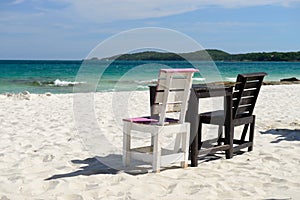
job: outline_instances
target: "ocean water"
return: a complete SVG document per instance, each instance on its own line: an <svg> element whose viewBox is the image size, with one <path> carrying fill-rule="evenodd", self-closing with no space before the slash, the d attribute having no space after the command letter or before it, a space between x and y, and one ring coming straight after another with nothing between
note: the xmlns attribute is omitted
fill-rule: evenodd
<svg viewBox="0 0 300 200"><path fill-rule="evenodd" d="M94 88L99 92L105 91L138 90L146 90L149 84L154 83L157 78L158 74L160 68L180 68L195 67L200 69L201 74L195 74L194 83L202 83L214 81L234 81L238 73L265 72L269 74L264 81L278 81L283 78L295 77L300 79L300 62L220 62L210 63L197 61L190 63L183 61L116 61L111 63L107 61L50 61L44 60L40 61L20 60L0 60L0 93L10 92L11 93L18 93L26 90L32 93L43 93L47 92L56 93L73 93L73 86L79 86L89 88Z"/></svg>

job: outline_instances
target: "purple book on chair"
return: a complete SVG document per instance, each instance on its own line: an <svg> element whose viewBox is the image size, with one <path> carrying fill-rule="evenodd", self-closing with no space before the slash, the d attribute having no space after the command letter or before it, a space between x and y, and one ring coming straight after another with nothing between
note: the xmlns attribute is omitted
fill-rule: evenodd
<svg viewBox="0 0 300 200"><path fill-rule="evenodd" d="M124 119L122 120L132 122L139 123L153 123L158 122L158 120L144 117L139 117L135 118L131 118Z"/></svg>

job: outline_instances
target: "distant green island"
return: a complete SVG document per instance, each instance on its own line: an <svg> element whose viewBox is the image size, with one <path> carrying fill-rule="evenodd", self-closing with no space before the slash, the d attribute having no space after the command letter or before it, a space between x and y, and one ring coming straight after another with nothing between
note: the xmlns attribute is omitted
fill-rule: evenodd
<svg viewBox="0 0 300 200"><path fill-rule="evenodd" d="M285 61L296 62L300 61L300 51L296 52L271 52L251 53L235 54L231 54L221 50L213 49L207 49L209 50L204 50L187 53L178 53L180 54L160 52L149 51L127 54L118 55L102 59L100 60L158 60L158 61L162 60L179 61L184 59L188 60L197 61L195 60L202 61L209 60L209 55L213 61L219 61L250 61ZM91 58L91 60L96 60L99 58Z"/></svg>

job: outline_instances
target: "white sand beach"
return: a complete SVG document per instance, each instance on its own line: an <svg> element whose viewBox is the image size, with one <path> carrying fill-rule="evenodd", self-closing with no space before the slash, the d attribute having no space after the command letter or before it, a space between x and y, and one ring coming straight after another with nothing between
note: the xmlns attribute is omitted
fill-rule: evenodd
<svg viewBox="0 0 300 200"><path fill-rule="evenodd" d="M199 160L199 166L195 168L190 167L183 169L175 166L164 170L157 174L147 173L132 175L106 167L95 158L101 155L93 153L84 142L84 135L78 133L74 119L73 106L73 94L64 94L46 95L30 94L25 97L16 95L9 96L0 94L0 199L63 199L67 200L94 199L236 199L300 199L300 85L271 85L262 87L255 110L256 117L255 141L254 150L240 155L236 155L231 159L227 160L224 155L220 154L218 159L210 160ZM121 149L122 143L122 124L117 114L118 110L112 111L112 107L117 108L123 104L122 100L111 102L113 93L95 93L95 108L99 129L113 145ZM149 115L149 100L148 91L134 92L130 98L130 106L125 106L132 116ZM122 158L116 154L114 158Z"/></svg>

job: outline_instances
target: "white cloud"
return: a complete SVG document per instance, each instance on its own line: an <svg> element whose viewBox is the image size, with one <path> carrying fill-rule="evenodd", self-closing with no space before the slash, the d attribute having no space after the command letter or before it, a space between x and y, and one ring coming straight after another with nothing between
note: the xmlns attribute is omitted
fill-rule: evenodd
<svg viewBox="0 0 300 200"><path fill-rule="evenodd" d="M24 0L15 0L9 4L13 5L16 5L24 2Z"/></svg>
<svg viewBox="0 0 300 200"><path fill-rule="evenodd" d="M270 5L289 6L296 2L300 2L299 0L249 0L217 0L212 3L212 2L206 0L204 1L208 4L220 6L227 7L242 7L257 6Z"/></svg>
<svg viewBox="0 0 300 200"><path fill-rule="evenodd" d="M54 0L13 0L10 4L22 4L20 3L31 5L31 7L36 12L44 12L47 16L62 17L66 17L78 21L90 20L99 23L111 22L123 20L132 20L156 18L175 15L189 12L212 6L216 6L230 8L256 6L268 5L293 6L296 2L300 3L300 0L213 0L215 1L207 0L130 0Z"/></svg>
<svg viewBox="0 0 300 200"><path fill-rule="evenodd" d="M143 19L157 17L169 16L186 12L193 11L199 8L193 4L188 4L184 2L180 2L174 3L170 0L163 1L155 0L150 1L136 0L129 0L125 1L119 0L104 0L100 1L94 0L89 0L83 1L77 0L72 2L72 9L78 12L82 16L89 19L94 19L100 22L109 22L119 20L128 20Z"/></svg>
<svg viewBox="0 0 300 200"><path fill-rule="evenodd" d="M70 12L78 14L82 17L99 22L110 22L118 20L130 20L141 19L154 18L168 16L194 11L203 8L211 6L218 6L228 8L242 7L257 6L268 5L291 6L294 4L292 3L300 2L300 0L250 0L252 1L244 0L217 0L213 1L209 0L184 0L186 1L178 0L150 0L152 1L146 0L88 0L84 1L80 0L64 0L69 3L70 7L68 8Z"/></svg>

